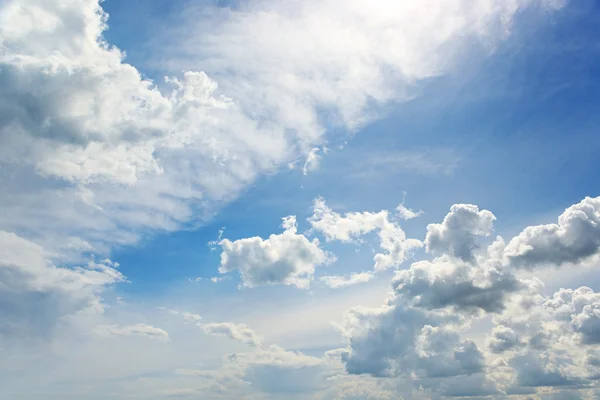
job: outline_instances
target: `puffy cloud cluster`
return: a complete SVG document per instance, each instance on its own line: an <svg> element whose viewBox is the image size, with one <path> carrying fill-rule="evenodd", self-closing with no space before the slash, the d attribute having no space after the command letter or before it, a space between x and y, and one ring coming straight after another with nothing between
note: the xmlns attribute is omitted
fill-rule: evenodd
<svg viewBox="0 0 600 400"><path fill-rule="evenodd" d="M557 223L552 224L532 226L527 228L509 242L505 250L505 256L510 260L511 264L519 267L532 268L547 265L559 266L565 263L578 263L600 252L600 197L593 198L587 197L579 203L567 208L559 217Z"/></svg>
<svg viewBox="0 0 600 400"><path fill-rule="evenodd" d="M554 387L578 385L584 387L592 387L600 372L600 365L596 362L599 350L598 323L599 315L596 310L600 307L600 295L587 287L581 287L577 289L560 289L551 296L546 297L541 294L542 286L538 286L538 291L533 290L526 296L522 295L516 296L504 312L493 319L495 326L488 339L488 345L494 353L501 354L515 374L507 384L529 387Z"/></svg>
<svg viewBox="0 0 600 400"><path fill-rule="evenodd" d="M450 307L457 311L469 311L498 312L504 308L505 296L519 289L522 284L511 272L505 270L497 263L487 260L474 267L468 263L451 258L446 255L431 261L426 260L413 263L409 269L400 271L396 274L392 284L397 293L402 293L412 304L429 309L438 309L446 307Z"/></svg>
<svg viewBox="0 0 600 400"><path fill-rule="evenodd" d="M426 243L433 258L414 262L409 268L396 271L392 284L393 291L383 306L375 308L355 307L347 311L343 325L338 325L347 347L327 352L325 358L311 357L274 348L262 349L259 336L245 325L229 323L211 323L200 325L206 333L229 337L258 348L255 353L246 353L232 357L220 373L197 372L212 380L221 379L225 382L251 382L255 389L270 396L325 398L416 398L477 397L506 398L528 396L532 399L561 398L592 398L600 372L599 328L600 324L600 296L590 288L562 289L551 296L544 295L544 285L538 278L527 278L513 256L514 243L526 236L529 241L529 251L539 254L555 251L546 247L545 230L537 226L529 227L507 243L500 237L490 240L495 218L492 213L472 205L453 205L442 223L427 225ZM327 239L353 243L369 232L395 228L387 213L335 213L321 200L317 200L311 222L314 231L321 232ZM251 238L233 242L223 239L220 244L224 249L236 242L254 244L236 255L238 261L246 259L246 267L241 268L243 283L254 277L252 267L277 267L286 258L272 248L285 234L302 245L312 244L302 235L298 235L294 217L284 218L284 233L267 239ZM592 219L597 198L587 200L568 208L559 219L563 231L574 232L567 221L585 221L585 225L594 226ZM372 279L372 271L343 276L323 276L320 281L331 287L341 288ZM562 252L571 253L578 250L579 243L563 241ZM290 374L301 375L308 385L299 385L290 381ZM354 387L354 382L376 382L374 387ZM290 255L296 254L295 247L275 246ZM278 376L277 383L265 383L266 376ZM579 261L586 261L596 253L589 251ZM569 259L564 262L572 266L577 261ZM282 278L271 282L286 283ZM588 213L578 213L583 207Z"/></svg>
<svg viewBox="0 0 600 400"><path fill-rule="evenodd" d="M548 298L543 294L544 286L540 279L520 277L522 263L515 261L514 243L528 239L527 251L541 259L551 259L551 254L559 247L562 253L572 254L580 251L581 241L594 242L589 236L591 227L595 227L596 200L588 198L566 210L559 219L556 231L567 232L572 236L588 234L579 241L562 239L562 245L548 248L547 225L529 227L507 243L500 237L484 246L493 231L494 214L473 205L455 204L441 224L428 224L425 243L429 252L438 255L432 259L415 262L407 269L397 271L392 281L393 292L386 303L378 308L357 307L348 311L344 324L340 328L348 346L333 353L342 362L349 375L369 375L380 378L415 379L413 389L431 396L498 396L536 393L536 387L592 386L596 376L600 374L596 345L600 342L600 297L590 289L561 290ZM314 231L322 233L326 239L353 243L369 232L401 229L388 217L387 212L339 214L328 208L322 199L315 201L313 216L309 220ZM325 276L320 279L332 288L345 287L371 279L373 273L365 272L344 276ZM493 323L484 341L468 339L472 325ZM581 262L596 254L591 247L584 256L565 259L560 264ZM284 227L295 231L295 221L287 221ZM412 241L396 231L395 238L402 237L402 241ZM588 228L575 229L576 225Z"/></svg>
<svg viewBox="0 0 600 400"><path fill-rule="evenodd" d="M240 272L244 287L252 287L267 284L279 284L292 285L302 288L307 288L313 279L315 267L331 261L331 256L320 248L318 239L309 240L303 235L297 233L296 219L293 215L283 219L284 232L278 235L273 234L267 239L256 237L240 239L232 242L228 239L223 239L219 243L222 248L220 269L220 273L228 273L236 270Z"/></svg>
<svg viewBox="0 0 600 400"><path fill-rule="evenodd" d="M513 329L503 325L499 325L494 327L487 342L487 344L491 352L496 353L502 353L508 350L514 349L523 345L523 342Z"/></svg>
<svg viewBox="0 0 600 400"><path fill-rule="evenodd" d="M427 226L427 233L425 241L426 247L428 252L440 254L449 254L465 261L474 261L474 256L473 252L477 249L477 237L490 235L493 228L493 223L496 218L489 210L479 210L477 206L466 204L458 204L452 206L450 212L441 224L431 224Z"/></svg>
<svg viewBox="0 0 600 400"><path fill-rule="evenodd" d="M399 377L412 375L423 379L460 376L482 372L484 365L482 352L473 341L462 341L452 324L460 325L460 318L449 313L435 312L405 305L396 298L390 300L384 307L377 309L356 308L349 310L343 330L349 344L349 349L341 353L341 358L350 374L368 374L380 377Z"/></svg>
<svg viewBox="0 0 600 400"><path fill-rule="evenodd" d="M538 278L528 279L519 276L521 266L572 265L598 253L593 235L596 224L598 199L587 198L569 208L560 216L558 225L530 226L507 244L499 237L484 252L480 240L491 234L494 215L471 205L454 205L442 223L428 225L426 242L429 250L441 255L433 259L414 262L409 269L397 271L392 283L394 291L386 303L378 308L357 307L348 311L342 330L348 346L339 353L348 373L403 379L413 378L415 394L424 391L431 396L491 396L496 399L511 395L530 395L536 398L593 398L595 383L600 374L599 350L600 336L600 296L589 288L561 289L549 297L544 295L544 285ZM485 342L463 339L473 334L473 324L488 326L492 323Z"/></svg>
<svg viewBox="0 0 600 400"><path fill-rule="evenodd" d="M358 240L363 236L377 230L381 248L386 252L375 254L374 259L375 263L374 267L375 271L381 271L401 264L407 258L411 251L423 245L419 240L408 238L397 222L390 218L388 211L384 210L377 213L367 212L352 212L342 215L330 209L322 198L314 200L313 215L308 219L313 229L323 234L327 241L337 240L346 243Z"/></svg>

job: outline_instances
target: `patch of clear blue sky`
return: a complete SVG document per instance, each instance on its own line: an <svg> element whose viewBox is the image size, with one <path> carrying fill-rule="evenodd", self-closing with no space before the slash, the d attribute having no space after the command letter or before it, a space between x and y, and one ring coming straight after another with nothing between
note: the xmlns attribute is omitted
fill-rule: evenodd
<svg viewBox="0 0 600 400"><path fill-rule="evenodd" d="M440 221L452 204L462 202L473 203L493 211L498 218L497 232L511 234L528 223L550 222L561 210L587 196L598 196L600 124L600 8L594 0L574 1L565 9L542 21L528 13L520 16L510 37L491 56L461 63L460 71L422 83L419 96L412 102L391 106L387 117L366 127L353 138L343 150L334 150L322 160L320 169L304 177L297 169L262 178L236 201L224 208L211 223L196 231L185 231L158 236L136 248L123 249L112 255L133 283L123 289L130 292L154 290L196 276L211 277L217 274L219 251L210 251L207 242L215 239L219 228L226 225L225 237L233 239L258 235L264 237L278 232L282 216L296 214L303 230L314 197L321 196L341 211L392 209L402 200L402 191L408 192L407 205L425 210L425 216L403 224L409 234L423 238L426 223ZM178 3L164 0L107 1L102 5L112 15L106 39L129 52L128 60L145 73L152 75L144 66L144 42L152 36L153 22L175 11ZM451 174L422 172L394 167L394 163L373 167L382 154L393 156L399 154L429 154L429 161L443 164L456 158L457 164ZM342 268L358 270L371 268L371 255L367 248L357 256L350 245L341 255ZM235 283L231 281L226 290L235 290Z"/></svg>

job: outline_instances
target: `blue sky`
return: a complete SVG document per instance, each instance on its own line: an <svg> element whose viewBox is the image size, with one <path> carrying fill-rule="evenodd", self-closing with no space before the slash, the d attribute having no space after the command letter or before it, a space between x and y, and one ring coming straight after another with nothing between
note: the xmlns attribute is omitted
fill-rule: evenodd
<svg viewBox="0 0 600 400"><path fill-rule="evenodd" d="M6 211L0 218L0 329L0 392L10 398L153 399L419 399L474 398L538 400L599 398L600 284L597 271L600 254L600 199L597 187L600 63L599 5L593 1L522 0L510 1L383 1L379 3L300 0L196 1L0 0L0 137L0 206Z"/></svg>
<svg viewBox="0 0 600 400"><path fill-rule="evenodd" d="M543 25L516 24L510 38L500 44L490 56L463 61L460 71L419 84L419 96L410 102L388 107L383 118L364 128L350 140L342 151L334 147L322 162L320 169L306 176L285 170L260 179L207 224L196 230L153 236L147 246L127 248L117 254L130 278L142 281L157 279L159 287L164 279L186 280L190 276L212 276L218 265L218 253L210 252L206 243L215 238L219 229L225 226L229 237L265 236L277 229L282 215L309 214L313 198L322 196L338 205L342 211L388 209L396 206L404 192L408 193L407 201L426 210L429 221L441 220L452 203L474 203L492 210L500 218L496 229L505 229L510 233L539 218L564 208L591 193L588 183L595 177L598 163L595 150L598 139L595 130L596 84L594 76L598 61L596 21L593 1L567 7L546 20ZM103 7L112 15L106 37L129 54L144 73L143 56L136 54L136 41L143 41L147 33L132 39L157 16L172 12L173 4L158 2L151 7L142 7L138 4L107 1ZM356 176L382 153L395 154L424 156L434 166L379 167L364 176ZM139 10L141 17L121 23L120 13L126 16ZM374 190L384 192L373 197Z"/></svg>

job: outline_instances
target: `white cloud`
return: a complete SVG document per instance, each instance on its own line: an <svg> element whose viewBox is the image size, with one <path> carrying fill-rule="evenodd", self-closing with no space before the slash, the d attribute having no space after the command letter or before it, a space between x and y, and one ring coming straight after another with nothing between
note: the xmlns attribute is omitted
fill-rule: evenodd
<svg viewBox="0 0 600 400"><path fill-rule="evenodd" d="M258 174L292 157L294 150L279 128L261 128L227 98L217 93L217 84L201 72L184 72L182 79L168 78L162 93L130 65L122 62L122 54L102 40L106 16L96 1L39 1L12 0L0 6L2 55L0 59L0 132L0 164L12 171L11 175L2 177L2 183L11 194L0 196L0 205L10 213L0 219L0 224L5 230L32 230L51 247L58 247L53 238L67 234L87 242L98 251L106 251L110 245L136 242L140 228L174 230L191 219L202 218L206 208L213 208L214 200L227 201ZM31 196L32 186L37 189L35 198ZM64 208L65 201L72 204Z"/></svg>
<svg viewBox="0 0 600 400"><path fill-rule="evenodd" d="M170 38L177 60L154 49L170 70L191 69L156 86L132 66L124 63L122 52L101 40L106 18L96 0L8 0L0 3L0 208L0 339L12 353L12 341L32 337L49 337L74 315L103 313L102 295L110 285L126 280L110 259L71 268L58 266L57 259L72 259L88 252L108 253L112 246L134 244L146 231L176 230L186 223L204 219L261 175L308 154L305 172L317 165L316 149L327 141L329 127L354 130L377 117L379 106L411 98L418 81L443 74L459 61L464 48L480 40L492 46L509 32L514 17L523 7L556 2L527 0L378 1L258 1L213 11L209 18L199 17L193 4L183 12L189 19L179 26L185 37L169 29L155 31ZM421 397L486 395L547 385L586 384L598 373L598 298L590 289L563 290L546 299L534 282L522 282L511 267L577 263L598 253L598 198L569 207L556 224L528 228L505 246L499 240L488 254L479 253L477 240L492 233L493 214L467 205L458 205L443 223L432 225L426 240L428 250L442 254L439 258L415 264L395 277L395 294L379 309L351 309L343 329L349 346L339 354L350 374L393 375L399 384L416 381ZM210 389L216 398L244 398L246 394L303 398L398 398L397 389L366 379L373 389L367 392L355 376L343 375L344 383L332 388L332 377L343 372L324 359L273 347L231 356L222 371L204 373L216 382ZM222 239L221 273L238 270L246 287L275 283L307 287L313 279L315 267L331 260L319 243L297 233L295 219L287 218L283 233L266 238ZM357 241L370 232L378 232L382 253L375 255L375 271L399 265L420 242L407 237L388 212L335 214L322 203L310 223L329 240ZM509 358L503 368L485 364L486 356L473 341L462 338L469 323L486 312L495 314L490 347ZM108 324L98 326L99 335L168 340L167 331L148 325ZM228 323L208 323L202 327L250 343L259 343L250 328ZM36 357L3 358L0 368L13 374L40 369ZM87 354L100 369L105 348L89 346ZM539 395L551 398L579 397L573 389ZM332 276L328 283L346 284L367 277L358 273L344 281ZM199 322L200 315L169 310L191 322ZM205 390L181 389L170 393L204 396ZM55 381L66 382L67 373L55 375L41 364ZM400 207L399 216L406 218L419 213ZM147 376L133 382L138 387L153 384ZM209 74L192 71L201 64ZM121 366L111 359L106 370ZM164 371L165 355L157 365Z"/></svg>
<svg viewBox="0 0 600 400"><path fill-rule="evenodd" d="M570 397L594 398L594 383L600 375L600 352L598 348L599 295L589 288L562 289L550 296L545 296L543 284L537 279L524 279L525 272L505 257L505 243L500 237L486 249L481 245L486 236L475 236L471 262L447 254L413 263L409 269L396 271L392 294L382 306L374 308L356 307L349 310L340 328L347 347L329 352L322 358L274 347L260 348L261 338L246 325L226 322L199 324L199 328L212 335L221 335L255 346L255 351L228 356L220 367L196 366L196 356L182 357L185 361L174 379L156 382L156 393L177 393L181 395L233 398L265 398L316 399L392 399L396 398L437 399L448 397L485 397L496 398L530 396L535 399ZM108 320L98 327L96 333L110 337L145 337L166 341L166 331L143 324L114 323ZM1 254L6 265L27 261L26 265L36 265L36 245L29 242L23 243L9 235L13 239ZM163 362L148 345L143 351L153 363L143 370L164 369ZM164 310L198 324L199 315L166 309ZM294 219L286 219L283 227L288 230L296 229ZM187 354L189 343L179 342L179 351ZM174 335L169 347L176 346L175 334L169 326L165 328ZM142 346L140 340L130 340L132 346ZM106 278L102 275L93 279L103 283ZM473 230L465 229L462 234L469 237ZM10 354L14 354L10 346L5 346ZM295 311L290 318L299 318ZM168 358L175 355L159 353ZM570 267L569 260L562 265Z"/></svg>
<svg viewBox="0 0 600 400"><path fill-rule="evenodd" d="M116 325L101 325L97 327L95 333L100 336L109 338L110 337L116 337L120 336L131 337L140 337L162 341L169 341L169 335L165 330L144 324L135 324L133 325L120 326Z"/></svg>
<svg viewBox="0 0 600 400"><path fill-rule="evenodd" d="M424 211L418 210L420 211L415 211L409 208L408 208L402 204L400 204L397 208L398 215L404 220L408 220L416 218L422 215Z"/></svg>
<svg viewBox="0 0 600 400"><path fill-rule="evenodd" d="M318 239L309 240L303 235L297 233L296 220L294 216L283 218L284 232L278 235L273 234L267 239L256 237L247 238L231 241L225 238L218 243L222 246L221 263L219 270L222 274L238 270L240 273L244 287L252 287L267 284L275 284L294 285L300 288L308 288L314 276L315 267L331 261L333 257L320 248Z"/></svg>
<svg viewBox="0 0 600 400"><path fill-rule="evenodd" d="M464 204L456 204L451 207L450 213L446 216L441 224L429 224L427 227L427 233L425 241L428 252L443 254L448 254L459 258L465 261L474 261L474 256L473 252L477 249L476 238L480 236L489 236L493 229L493 223L496 218L490 211L484 210L480 211L478 207L474 205Z"/></svg>
<svg viewBox="0 0 600 400"><path fill-rule="evenodd" d="M518 290L526 284L521 282L511 272L503 270L502 266L492 262L483 262L476 266L463 262L453 260L447 256L443 256L432 261L420 261L415 263L407 270L398 271L392 283L395 291L404 295L413 303L424 308L433 309L452 307L458 311L475 311L498 312L503 309L506 295Z"/></svg>
<svg viewBox="0 0 600 400"><path fill-rule="evenodd" d="M481 372L484 367L483 353L480 351L475 343L471 341L466 341L460 344L460 339L458 334L450 330L438 327L433 327L429 325L425 325L421 330L415 341L415 348L417 353L420 358L420 363L424 368L428 377L448 377L465 374L469 375L475 373Z"/></svg>
<svg viewBox="0 0 600 400"><path fill-rule="evenodd" d="M558 223L554 224L531 226L512 239L507 245L504 253L513 265L521 267L532 268L537 266L552 265L558 266L564 263L578 263L593 255L600 253L600 197L593 198L587 197L579 203L571 206L558 217Z"/></svg>
<svg viewBox="0 0 600 400"><path fill-rule="evenodd" d="M237 324L230 322L218 322L200 323L202 317L197 314L168 309L163 307L157 308L163 310L170 314L182 317L187 322L192 322L202 329L204 333L211 335L228 337L231 339L256 347L260 347L262 343L263 338L257 334L245 324Z"/></svg>
<svg viewBox="0 0 600 400"><path fill-rule="evenodd" d="M490 349L493 353L502 353L508 350L514 349L522 345L523 345L518 335L511 328L501 325L497 325L499 326L494 327L491 333L491 336L488 340L487 344Z"/></svg>
<svg viewBox="0 0 600 400"><path fill-rule="evenodd" d="M235 9L191 5L183 10L178 28L167 29L159 43L163 51L157 55L157 62L170 68L185 69L200 64L220 82L227 91L258 115L295 128L301 138L313 137L323 130L326 120L353 129L378 116L376 106L411 98L413 85L420 80L444 74L461 61L457 57L461 45L493 45L508 34L515 14L527 6L550 3L546 1L476 1L454 0L441 3L434 1L382 1L374 5L363 0L354 0L346 2L309 0L305 1L263 1L240 4Z"/></svg>
<svg viewBox="0 0 600 400"><path fill-rule="evenodd" d="M346 243L360 240L362 236L374 231L378 231L380 247L387 252L375 254L374 259L375 263L374 267L375 271L381 271L401 264L408 256L411 250L421 247L422 243L416 239L407 238L404 232L397 223L391 219L387 210L383 210L377 213L365 212L350 212L342 215L330 209L321 197L314 201L313 215L308 219L314 231L322 232L327 241L338 240Z"/></svg>
<svg viewBox="0 0 600 400"><path fill-rule="evenodd" d="M65 318L81 312L103 313L103 309L100 295L109 285L124 281L125 277L117 270L118 264L106 260L99 262L90 261L85 267L67 268L57 267L47 260L47 255L43 248L12 233L0 231L0 309L3 316L0 322L0 340L47 337L51 337L59 324L66 323Z"/></svg>
<svg viewBox="0 0 600 400"><path fill-rule="evenodd" d="M219 323L207 323L201 325L203 331L208 334L228 337L234 340L256 347L260 347L262 343L263 339L245 324L236 324L229 322L223 322Z"/></svg>
<svg viewBox="0 0 600 400"><path fill-rule="evenodd" d="M344 332L350 347L340 355L349 374L368 374L379 377L390 376L404 378L411 376L423 380L434 378L449 378L483 372L484 366L483 353L474 342L461 340L458 332L450 325L443 326L444 324L461 322L459 318L440 312L432 312L405 305L400 297L396 297L379 309L354 308L350 310L346 317Z"/></svg>
<svg viewBox="0 0 600 400"><path fill-rule="evenodd" d="M420 217L420 216L424 214L425 213L421 210L415 211L409 208L404 205L406 197L406 192L403 192L403 198L402 202L396 209L397 212L399 217L405 220L409 220Z"/></svg>
<svg viewBox="0 0 600 400"><path fill-rule="evenodd" d="M209 241L208 244L211 250L216 250L217 248L218 243L221 241L223 234L225 230L225 227L221 227L223 228L219 229L217 239L215 240Z"/></svg>
<svg viewBox="0 0 600 400"><path fill-rule="evenodd" d="M359 273L352 273L349 277L341 276L324 276L320 278L320 282L321 281L331 288L336 289L343 288L370 281L374 277L371 272L361 272Z"/></svg>
<svg viewBox="0 0 600 400"><path fill-rule="evenodd" d="M349 373L417 379L413 385L422 387L433 396L483 396L509 394L562 396L587 398L584 391L547 389L567 387L591 387L600 374L600 354L596 348L600 340L600 296L589 288L561 289L549 297L543 296L544 286L539 279L519 278L520 265L506 255L507 247L500 237L485 251L480 251L480 240L490 233L493 215L474 206L453 206L442 224L429 224L428 235L434 232L445 244L436 247L437 252L448 252L436 258L413 263L410 269L398 271L392 283L394 292L385 304L378 308L352 308L347 314L341 329L349 346L338 352ZM565 220L578 221L584 226L596 226L589 220L591 198L570 208L558 219L564 222L554 229L566 232L578 232ZM562 257L566 246L556 246L559 256L554 260L548 247L549 242L521 233L508 243L522 242L526 236L534 244L529 251L538 251L557 265L567 266L576 261L573 257ZM482 328L493 324L487 333L486 347L493 353L486 355L475 342L462 338L475 333L469 329L478 321L483 321ZM541 232L536 226L527 228L523 232ZM458 251L466 242L468 251ZM581 207L589 212L579 213ZM467 216L456 217L465 211Z"/></svg>
<svg viewBox="0 0 600 400"><path fill-rule="evenodd" d="M320 158L322 158L317 153L321 150L318 148L314 148L310 150L306 156L306 159L303 168L303 174L307 176L310 171L313 171L317 169L319 165Z"/></svg>
<svg viewBox="0 0 600 400"><path fill-rule="evenodd" d="M411 98L413 86L421 80L447 73L462 45L480 41L492 45L506 36L516 12L531 5L554 3L540 0L501 1L379 2L374 6L361 0L340 3L336 1L251 2L234 9L187 4L175 29L155 29L156 40L169 42L152 48L155 55L180 77L170 77L156 85L123 60L123 53L102 39L107 17L96 0L7 0L0 7L0 166L11 173L0 177L2 187L0 227L9 232L33 232L29 238L57 251L64 243L56 238L69 236L104 254L114 245L134 244L145 231L178 230L184 223L202 221L261 175L298 159L316 149L327 141L329 128L354 129L377 117L378 106Z"/></svg>
<svg viewBox="0 0 600 400"><path fill-rule="evenodd" d="M200 315L193 313L182 311L184 312L180 311L164 308L166 307L158 307L158 309L168 312L170 315L174 315L181 316L185 321L190 322L199 322L202 318Z"/></svg>

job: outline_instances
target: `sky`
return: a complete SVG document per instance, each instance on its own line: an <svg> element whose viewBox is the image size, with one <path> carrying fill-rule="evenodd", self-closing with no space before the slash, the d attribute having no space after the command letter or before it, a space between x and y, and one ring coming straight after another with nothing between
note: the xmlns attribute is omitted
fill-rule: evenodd
<svg viewBox="0 0 600 400"><path fill-rule="evenodd" d="M0 0L0 399L68 399L252 399L376 400L473 399L556 400L600 398L600 194L597 189L600 112L600 6L593 0L408 0L368 2L363 0L145 0Z"/></svg>

